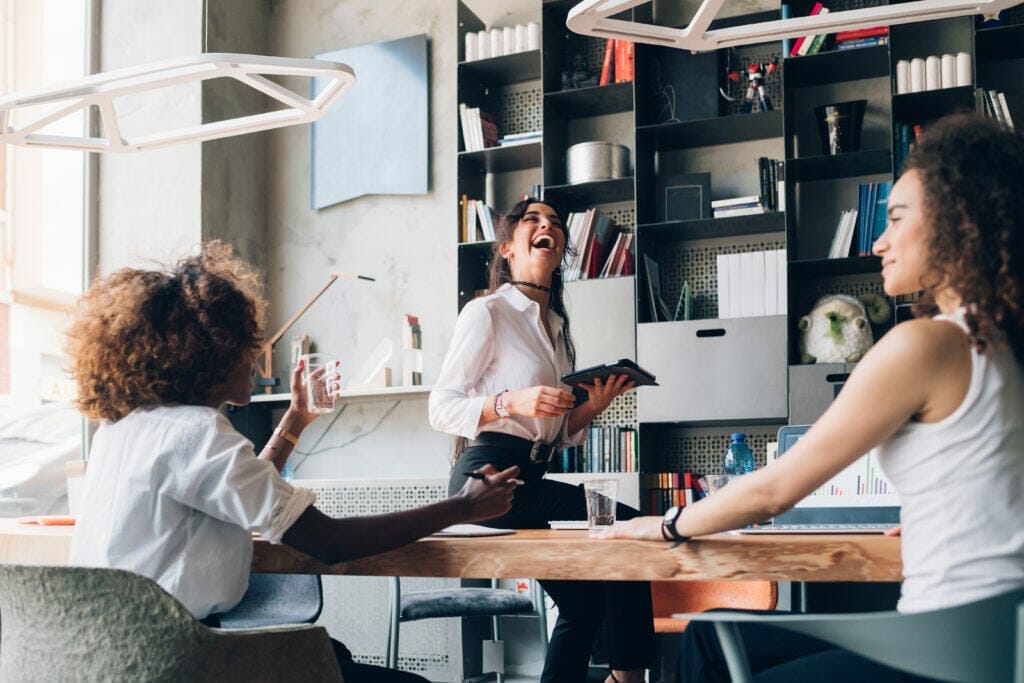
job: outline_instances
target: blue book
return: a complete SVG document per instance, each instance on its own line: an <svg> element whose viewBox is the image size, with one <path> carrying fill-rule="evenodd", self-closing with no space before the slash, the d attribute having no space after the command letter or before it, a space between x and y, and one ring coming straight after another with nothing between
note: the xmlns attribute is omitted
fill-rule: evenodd
<svg viewBox="0 0 1024 683"><path fill-rule="evenodd" d="M863 229L861 237L859 255L864 256L870 255L870 251L872 236L875 209L878 193L878 183L874 182L869 184L867 204L868 210L864 218Z"/></svg>
<svg viewBox="0 0 1024 683"><path fill-rule="evenodd" d="M887 223L887 208L889 195L892 185L892 181L886 181L878 184L871 241L868 251L871 251L870 247L881 235L884 231Z"/></svg>
<svg viewBox="0 0 1024 683"><path fill-rule="evenodd" d="M857 252L859 255L862 236L866 229L867 218L870 214L869 209L868 197L870 184L860 183L858 190L858 209L856 231L856 246ZM850 254L842 254L843 258Z"/></svg>

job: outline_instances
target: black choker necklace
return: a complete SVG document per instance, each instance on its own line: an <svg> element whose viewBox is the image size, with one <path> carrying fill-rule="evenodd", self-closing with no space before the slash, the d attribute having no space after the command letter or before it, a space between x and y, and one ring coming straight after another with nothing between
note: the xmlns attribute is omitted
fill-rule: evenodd
<svg viewBox="0 0 1024 683"><path fill-rule="evenodd" d="M511 281L510 284L519 286L523 286L539 290L544 292L550 295L552 291L550 287L543 286L532 282L526 281Z"/></svg>

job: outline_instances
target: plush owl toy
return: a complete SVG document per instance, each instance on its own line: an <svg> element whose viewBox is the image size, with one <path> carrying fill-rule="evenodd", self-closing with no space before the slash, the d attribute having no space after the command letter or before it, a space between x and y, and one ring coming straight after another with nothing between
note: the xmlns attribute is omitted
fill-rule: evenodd
<svg viewBox="0 0 1024 683"><path fill-rule="evenodd" d="M856 298L840 294L827 295L816 301L810 312L799 320L798 325L801 335L799 340L800 360L803 364L858 362L873 344L872 324L879 325L890 321L891 306L885 297L872 293L865 293Z"/></svg>

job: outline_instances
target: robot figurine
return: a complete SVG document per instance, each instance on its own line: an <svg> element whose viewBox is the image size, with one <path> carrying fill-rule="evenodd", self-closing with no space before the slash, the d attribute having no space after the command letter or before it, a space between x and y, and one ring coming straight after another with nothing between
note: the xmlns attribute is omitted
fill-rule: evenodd
<svg viewBox="0 0 1024 683"><path fill-rule="evenodd" d="M748 86L743 104L740 109L740 113L750 113L754 111L755 101L759 102L761 110L766 112L773 110L773 105L764 85L765 78L772 75L777 70L777 62L774 58L771 62L751 64L747 66ZM740 82L742 78L741 72L730 70L728 74L729 79L734 82Z"/></svg>

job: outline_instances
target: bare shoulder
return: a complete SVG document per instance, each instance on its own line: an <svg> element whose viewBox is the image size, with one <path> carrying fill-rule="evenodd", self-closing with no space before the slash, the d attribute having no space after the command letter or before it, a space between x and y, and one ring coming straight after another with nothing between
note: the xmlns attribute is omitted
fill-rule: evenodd
<svg viewBox="0 0 1024 683"><path fill-rule="evenodd" d="M896 359L911 367L916 366L922 369L949 362L959 354L969 358L969 347L967 335L959 326L952 322L921 318L904 322L897 325L880 339L876 346L876 354Z"/></svg>

